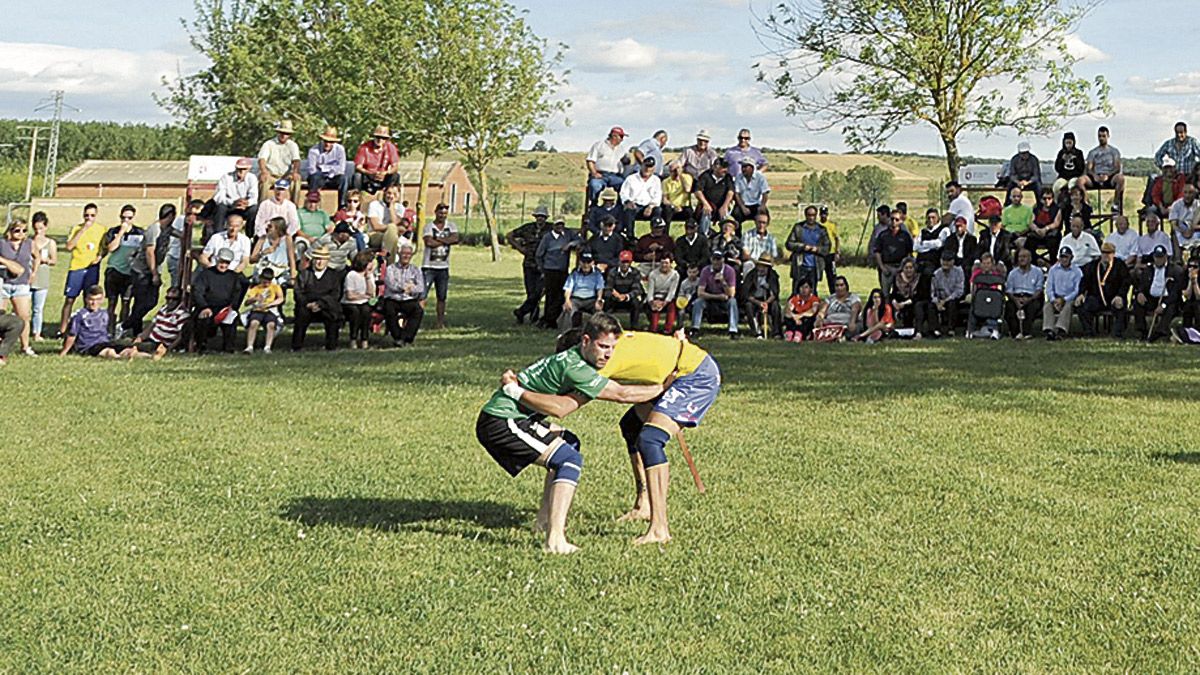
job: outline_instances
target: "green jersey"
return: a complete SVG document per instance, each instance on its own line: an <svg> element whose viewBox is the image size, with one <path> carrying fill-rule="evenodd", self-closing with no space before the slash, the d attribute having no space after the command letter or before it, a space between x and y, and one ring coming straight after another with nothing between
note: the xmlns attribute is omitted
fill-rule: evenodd
<svg viewBox="0 0 1200 675"><path fill-rule="evenodd" d="M1014 234L1023 234L1028 230L1033 221L1034 216L1032 208L1027 205L1024 204L1020 205L1009 205L1003 209L1001 218L1004 227Z"/></svg>
<svg viewBox="0 0 1200 675"><path fill-rule="evenodd" d="M529 391L546 394L561 395L577 391L590 399L596 398L609 382L608 378L600 375L594 367L585 361L578 346L571 349L545 357L527 367L518 374L518 380L521 386ZM526 419L533 414L501 390L496 391L483 408L483 412L502 419Z"/></svg>
<svg viewBox="0 0 1200 675"><path fill-rule="evenodd" d="M305 209L299 209L297 213L301 231L305 234L316 239L327 234L327 227L332 224L330 216L322 210L312 211Z"/></svg>

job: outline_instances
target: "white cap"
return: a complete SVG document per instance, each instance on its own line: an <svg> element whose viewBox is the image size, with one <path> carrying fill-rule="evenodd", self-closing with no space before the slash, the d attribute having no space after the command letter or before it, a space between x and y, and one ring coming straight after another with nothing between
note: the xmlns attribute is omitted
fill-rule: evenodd
<svg viewBox="0 0 1200 675"><path fill-rule="evenodd" d="M703 129L697 132L696 138L699 140L710 140L710 136L707 130Z"/></svg>
<svg viewBox="0 0 1200 675"><path fill-rule="evenodd" d="M1031 148L1030 142L1026 141L1020 141L1017 147L1019 152L1029 152Z"/></svg>
<svg viewBox="0 0 1200 675"><path fill-rule="evenodd" d="M1162 168L1171 167L1177 166L1175 160L1169 156L1165 156L1161 164Z"/></svg>

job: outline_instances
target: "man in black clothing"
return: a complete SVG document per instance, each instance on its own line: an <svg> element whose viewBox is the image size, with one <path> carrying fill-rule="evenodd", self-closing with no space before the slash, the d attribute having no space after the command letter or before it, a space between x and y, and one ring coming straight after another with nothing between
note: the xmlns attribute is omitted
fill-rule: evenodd
<svg viewBox="0 0 1200 675"><path fill-rule="evenodd" d="M624 237L616 231L616 220L607 215L602 221L600 234L591 237L584 248L592 253L597 265L601 272L605 273L611 268L615 268L619 261L619 255L622 251L632 247L632 243L627 243Z"/></svg>
<svg viewBox="0 0 1200 675"><path fill-rule="evenodd" d="M727 162L722 158L718 158L713 163L712 167L700 174L692 187L699 203L697 208L701 230L706 230L712 222L723 220L731 214L735 191L733 178L729 174ZM741 233L740 223L737 224L737 231L739 238Z"/></svg>
<svg viewBox="0 0 1200 675"><path fill-rule="evenodd" d="M543 291L543 278L536 261L536 251L541 238L549 228L548 212L545 206L539 206L533 211L534 221L522 225L508 234L507 238L508 244L523 255L523 277L526 296L524 301L513 313L518 323L523 323L527 315L532 322L538 318L538 307Z"/></svg>
<svg viewBox="0 0 1200 675"><path fill-rule="evenodd" d="M613 314L621 310L629 310L630 320L625 327L630 330L636 330L641 308L645 301L641 273L631 265L634 255L631 251L625 250L620 252L618 265L608 270L606 277L606 286L604 292L604 311Z"/></svg>
<svg viewBox="0 0 1200 675"><path fill-rule="evenodd" d="M299 273L295 291L295 316L292 339L292 351L302 350L308 326L314 321L322 321L325 331L325 350L336 350L342 310L340 304L342 289L343 275L328 267L329 253L325 247L317 247L309 251L310 266Z"/></svg>
<svg viewBox="0 0 1200 675"><path fill-rule="evenodd" d="M904 227L904 214L898 210L893 210L889 228L878 235L876 243L875 260L881 292L887 301L895 277L898 273L901 262L912 254L913 248L912 237Z"/></svg>
<svg viewBox="0 0 1200 675"><path fill-rule="evenodd" d="M988 220L988 227L981 231L978 240L978 254L986 251L992 254L993 260L1004 265L1005 270L1012 269L1012 233L1004 229L1002 220L1000 216L990 216Z"/></svg>
<svg viewBox="0 0 1200 675"><path fill-rule="evenodd" d="M624 210L617 202L619 195L615 189L610 187L602 190L599 195L599 204L591 207L587 213L584 236L590 238L601 232L603 220L609 217L613 218L615 223L623 220Z"/></svg>
<svg viewBox="0 0 1200 675"><path fill-rule="evenodd" d="M689 268L700 268L709 262L710 247L708 238L700 233L698 223L693 219L688 219L685 223L685 230L683 235L676 239L675 246L675 257L678 263L680 274L685 276Z"/></svg>
<svg viewBox="0 0 1200 675"><path fill-rule="evenodd" d="M780 283L778 273L773 269L774 261L770 254L765 253L756 261L754 269L749 272L740 286L742 312L746 317L752 333L759 339L774 338L782 335L782 311L779 303ZM764 314L767 319L767 325L763 325Z"/></svg>
<svg viewBox="0 0 1200 675"><path fill-rule="evenodd" d="M978 245L975 236L968 231L966 218L959 216L954 219L954 231L946 240L942 250L950 250L955 255L955 265L961 268L964 274L964 292L969 294L969 281L971 270L976 258Z"/></svg>
<svg viewBox="0 0 1200 675"><path fill-rule="evenodd" d="M1177 265L1169 262L1169 254L1166 248L1162 245L1155 247L1152 253L1153 264L1143 271L1137 289L1134 300L1135 324L1138 332L1144 340L1152 342L1168 334L1170 323L1178 312L1181 295L1185 285L1185 276L1183 270ZM1153 326L1147 326L1148 315Z"/></svg>
<svg viewBox="0 0 1200 675"><path fill-rule="evenodd" d="M1086 336L1090 337L1096 334L1096 317L1103 312L1111 312L1113 316L1112 335L1118 339L1122 339L1125 330L1128 306L1127 296L1131 283L1131 274L1125 262L1115 256L1115 244L1106 241L1101 247L1101 258L1082 269L1083 276L1081 286L1083 301L1078 313Z"/></svg>
<svg viewBox="0 0 1200 675"><path fill-rule="evenodd" d="M1080 149L1076 147L1076 139L1073 132L1066 132L1063 137L1062 146L1056 158L1055 167L1057 178L1055 182L1055 192L1057 193L1065 188L1074 187L1079 177L1083 175L1086 169L1086 163L1084 155Z"/></svg>
<svg viewBox="0 0 1200 675"><path fill-rule="evenodd" d="M1023 140L1018 146L1018 153L1010 159L1008 175L1004 185L1000 186L1006 188L1006 193L1010 194L1013 187L1020 187L1023 192L1033 192L1033 194L1040 194L1042 183L1040 161L1030 150L1030 144Z"/></svg>
<svg viewBox="0 0 1200 675"><path fill-rule="evenodd" d="M231 353L235 350L236 312L247 287L246 277L229 269L236 253L228 248L222 248L217 253L215 264L210 268L203 268L196 273L192 286L194 332L197 352L206 352L208 340L220 329L222 337L222 351Z"/></svg>

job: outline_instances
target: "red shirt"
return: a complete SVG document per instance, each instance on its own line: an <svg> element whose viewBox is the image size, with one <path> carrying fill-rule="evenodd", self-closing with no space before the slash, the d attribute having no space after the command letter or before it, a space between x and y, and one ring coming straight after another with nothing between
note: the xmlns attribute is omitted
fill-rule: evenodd
<svg viewBox="0 0 1200 675"><path fill-rule="evenodd" d="M807 299L801 298L798 294L792 296L789 300L789 308L792 314L798 315L802 315L818 306L820 300L815 293L810 295Z"/></svg>
<svg viewBox="0 0 1200 675"><path fill-rule="evenodd" d="M373 174L386 171L388 167L398 164L399 160L398 148L392 141L385 141L381 148L376 148L372 139L361 144L356 153L354 161L356 170L363 173Z"/></svg>

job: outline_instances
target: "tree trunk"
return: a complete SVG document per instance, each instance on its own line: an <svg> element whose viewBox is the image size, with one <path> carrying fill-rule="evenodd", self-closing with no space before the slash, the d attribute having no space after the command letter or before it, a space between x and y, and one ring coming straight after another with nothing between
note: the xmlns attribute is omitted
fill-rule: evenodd
<svg viewBox="0 0 1200 675"><path fill-rule="evenodd" d="M500 247L498 237L498 227L488 193L486 172L484 168L476 169L477 188L489 235L493 262L500 262Z"/></svg>
<svg viewBox="0 0 1200 675"><path fill-rule="evenodd" d="M956 137L948 132L942 132L942 139L946 154L947 167L949 172L949 180L953 181L957 179L958 171L960 167L961 160L957 146Z"/></svg>
<svg viewBox="0 0 1200 675"><path fill-rule="evenodd" d="M427 217L426 212L426 201L428 197L429 174L430 164L430 153L426 150L424 150L415 207L416 217L416 238L419 240L426 224Z"/></svg>

